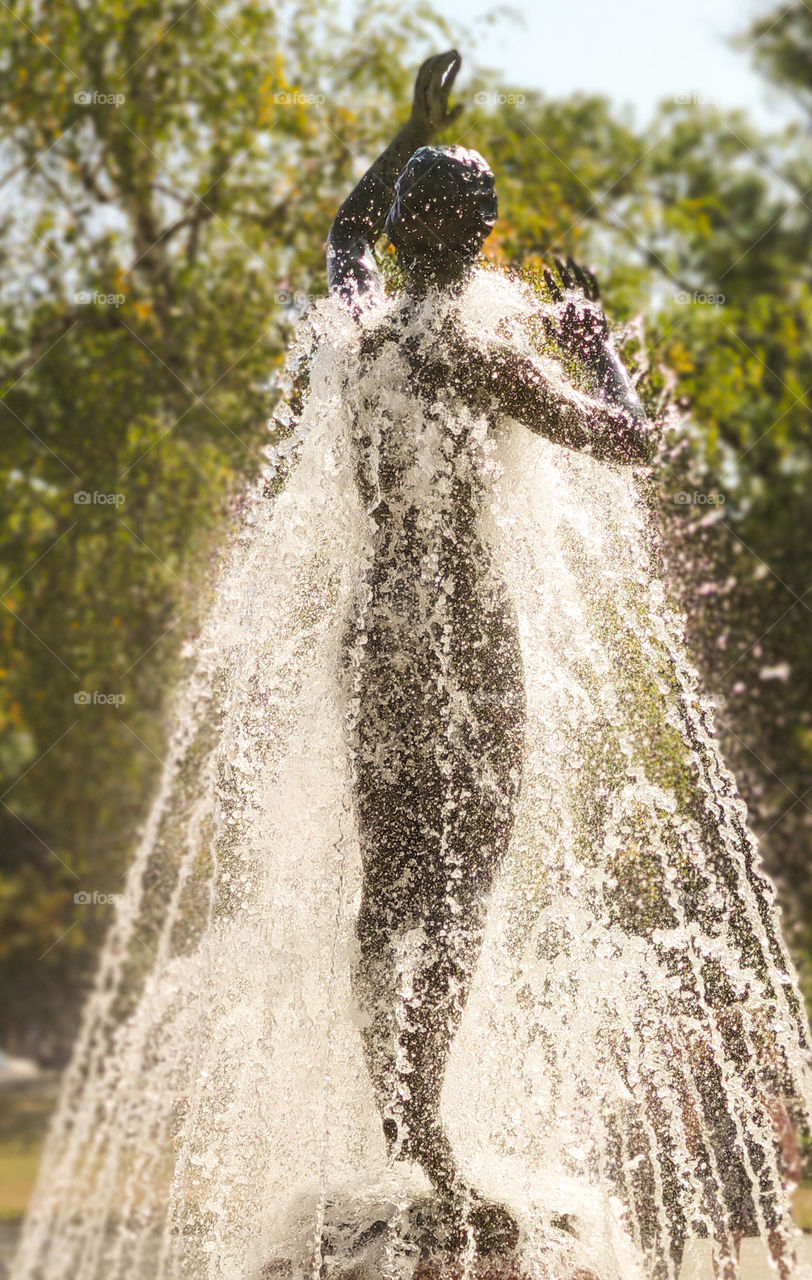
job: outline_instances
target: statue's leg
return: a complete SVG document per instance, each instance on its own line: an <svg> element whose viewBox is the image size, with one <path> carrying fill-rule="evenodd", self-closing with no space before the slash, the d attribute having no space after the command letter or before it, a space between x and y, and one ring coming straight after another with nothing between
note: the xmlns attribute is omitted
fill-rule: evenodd
<svg viewBox="0 0 812 1280"><path fill-rule="evenodd" d="M391 895L377 895L366 886L357 923L359 958L353 975L356 998L365 1020L362 1032L366 1057L388 1143L394 1155L417 1160L438 1189L451 1191L458 1179L456 1164L440 1119L440 1099L448 1059L470 989L481 942L484 903L465 911L464 918L444 912L415 913L415 903L404 896L394 904Z"/></svg>
<svg viewBox="0 0 812 1280"><path fill-rule="evenodd" d="M460 1019L476 955L460 956L454 920L443 920L440 865L443 836L441 823L427 821L427 810L442 811L442 778L424 779L419 791L406 784L401 772L397 791L378 776L376 787L368 769L359 810L364 869L362 900L356 927L359 946L358 961L353 974L356 999L362 1014L362 1031L365 1053L389 1146L397 1156L418 1159L437 1185L453 1180L455 1171L449 1145L442 1132L439 1117L440 1092L451 1043Z"/></svg>
<svg viewBox="0 0 812 1280"><path fill-rule="evenodd" d="M438 1189L450 1193L460 1184L455 1161L440 1119L440 1099L449 1055L469 994L482 942L489 891L510 839L516 782L504 792L490 785L487 790L470 769L446 772L422 758L419 769L399 769L396 785L385 779L383 770L365 767L357 797L364 870L362 901L357 924L359 951L353 986L363 1018L363 1043L387 1139L395 1154L417 1159Z"/></svg>
<svg viewBox="0 0 812 1280"><path fill-rule="evenodd" d="M421 830L407 811L399 807L388 837L379 824L374 852L367 841L374 832L367 830L363 896L357 924L359 959L353 976L356 999L365 1019L362 1034L366 1058L389 1147L395 1157L418 1161L439 1194L437 1224L428 1228L430 1247L461 1249L471 1228L478 1252L511 1252L518 1239L518 1226L506 1208L487 1201L463 1180L440 1116L441 1094L450 1052L468 997L480 951L490 886L509 839L509 823L495 828L485 797L468 790L475 821L466 820L466 805L458 796L455 821ZM460 855L467 850L467 868Z"/></svg>
<svg viewBox="0 0 812 1280"><path fill-rule="evenodd" d="M440 1099L450 1052L469 994L481 947L490 889L510 842L521 775L525 716L523 672L517 630L497 600L492 617L470 609L478 624L460 632L452 649L457 664L452 671L434 648L422 650L368 632L357 683L352 748L356 811L363 866L362 901L356 928L359 947L353 980L366 1058L387 1141L394 1155L417 1160L440 1193L483 1221L474 1231L481 1248L490 1214L496 1248L515 1239L515 1225L509 1215L464 1186L440 1116Z"/></svg>

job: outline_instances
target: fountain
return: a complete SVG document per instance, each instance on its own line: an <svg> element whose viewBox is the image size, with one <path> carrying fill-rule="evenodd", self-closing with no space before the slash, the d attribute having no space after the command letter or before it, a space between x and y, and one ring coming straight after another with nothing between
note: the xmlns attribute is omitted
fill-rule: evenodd
<svg viewBox="0 0 812 1280"><path fill-rule="evenodd" d="M461 406L467 444L455 464L477 475L476 534L509 586L520 639L525 701L523 775L508 846L491 884L478 959L456 1023L441 1094L442 1123L461 1173L459 1211L447 1216L435 1181L385 1138L363 1051L369 1023L350 984L360 960L356 931L364 874L348 728L359 716L346 663L346 627L368 575L377 528L355 466L359 402L375 403L418 489L436 496L447 460L442 435L425 427L418 399L404 403L391 363L363 361L376 334L398 332L428 359L450 332L482 350L509 350L534 366L560 403L589 409L548 346L567 298L549 297L499 271L473 268L457 290L391 295L356 311L338 291L309 309L292 348L268 471L251 489L204 629L187 650L188 673L175 704L165 766L76 1042L13 1273L14 1280L265 1280L271 1277L564 1280L676 1277L684 1238L709 1235L725 1275L736 1275L734 1234L742 1214L768 1239L783 1275L795 1275L786 1182L775 1137L777 1099L787 1097L801 1118L810 1117L810 1036L771 886L760 867L742 803L713 738L713 711L685 654L681 621L660 577L653 524L635 469L541 437L503 413L494 426ZM392 1071L402 1115L408 1099L415 997L431 938L417 925L393 936ZM488 1252L475 1225L479 1197L508 1210L519 1240Z"/></svg>

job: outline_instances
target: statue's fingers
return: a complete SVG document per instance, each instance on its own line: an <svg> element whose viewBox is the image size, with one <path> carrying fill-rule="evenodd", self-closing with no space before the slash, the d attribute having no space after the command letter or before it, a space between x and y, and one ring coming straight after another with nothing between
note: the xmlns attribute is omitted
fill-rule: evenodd
<svg viewBox="0 0 812 1280"><path fill-rule="evenodd" d="M587 298L589 295L589 287L585 272L577 262L570 256L567 260L568 269L576 284L582 291Z"/></svg>
<svg viewBox="0 0 812 1280"><path fill-rule="evenodd" d="M419 99L422 104L425 100L428 88L431 81L435 65L437 61L438 55L434 55L423 62L418 71L415 82L415 99Z"/></svg>
<svg viewBox="0 0 812 1280"><path fill-rule="evenodd" d="M449 53L434 55L425 60L419 69L415 83L414 98L415 102L424 112L428 112L432 101L436 96L437 90L436 86L441 85L443 72L448 63Z"/></svg>
<svg viewBox="0 0 812 1280"><path fill-rule="evenodd" d="M558 331L552 319L548 316L544 316L542 319L542 324L545 336L549 342L558 342Z"/></svg>
<svg viewBox="0 0 812 1280"><path fill-rule="evenodd" d="M544 269L543 278L548 291L555 301L561 301L563 298L563 294L559 284L552 272L548 269Z"/></svg>
<svg viewBox="0 0 812 1280"><path fill-rule="evenodd" d="M432 99L439 101L445 106L455 79L461 64L461 58L457 50L451 50L446 53L437 56L432 72L428 91Z"/></svg>
<svg viewBox="0 0 812 1280"><path fill-rule="evenodd" d="M443 83L445 72L445 63L442 57L438 57L432 69L427 91L430 100L442 99L443 91Z"/></svg>
<svg viewBox="0 0 812 1280"><path fill-rule="evenodd" d="M567 269L574 286L579 287L585 292L583 276L579 266L572 257L568 257L566 261Z"/></svg>
<svg viewBox="0 0 812 1280"><path fill-rule="evenodd" d="M565 290L571 288L573 283L566 262L562 259L558 257L554 257L554 262L560 278Z"/></svg>
<svg viewBox="0 0 812 1280"><path fill-rule="evenodd" d="M444 76L443 83L445 90L450 93L462 64L462 57L456 49L452 49L444 56L447 60L446 71Z"/></svg>
<svg viewBox="0 0 812 1280"><path fill-rule="evenodd" d="M458 104L449 109L446 114L446 122L452 122L458 118L465 109L464 104Z"/></svg>

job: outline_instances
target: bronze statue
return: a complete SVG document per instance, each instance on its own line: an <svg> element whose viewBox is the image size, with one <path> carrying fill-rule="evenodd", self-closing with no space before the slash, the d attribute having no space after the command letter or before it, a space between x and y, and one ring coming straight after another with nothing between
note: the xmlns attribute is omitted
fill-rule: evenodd
<svg viewBox="0 0 812 1280"><path fill-rule="evenodd" d="M354 793L363 867L354 991L364 1018L362 1043L391 1153L420 1162L449 1211L471 1224L479 1251L512 1248L518 1229L506 1209L489 1203L463 1180L440 1118L440 1097L449 1051L463 1012L481 945L489 891L510 840L522 769L525 708L522 658L514 606L476 522L481 500L475 469L467 465L465 432L448 430L427 507L407 484L397 424L380 423L380 405L367 400L356 415L354 464L359 490L374 524L374 552L357 613L346 631L345 661L354 674L354 711L350 731ZM445 421L437 400L458 402L492 422L505 414L561 445L621 463L644 463L649 459L650 435L640 402L612 344L593 275L570 262L546 279L559 307L547 323L556 343L590 372L591 397L552 387L538 363L496 343L483 354L450 324L429 359L407 330L421 304L436 290L446 298L461 295L498 213L493 173L475 151L429 144L457 116L447 102L462 59L454 50L426 60L417 76L411 118L341 206L330 231L327 262L330 286L365 323L360 358L369 368L393 340L408 363L407 395L419 403L426 430L443 433ZM385 229L405 272L405 295L398 319L379 327L367 321L385 293L372 248ZM417 949L404 985L402 946L410 938Z"/></svg>

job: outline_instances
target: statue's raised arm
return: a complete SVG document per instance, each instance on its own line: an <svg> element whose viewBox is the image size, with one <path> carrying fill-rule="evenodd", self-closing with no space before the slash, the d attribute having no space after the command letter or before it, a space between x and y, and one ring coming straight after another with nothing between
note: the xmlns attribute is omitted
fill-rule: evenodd
<svg viewBox="0 0 812 1280"><path fill-rule="evenodd" d="M448 98L461 64L461 57L455 49L426 59L417 74L410 118L391 143L372 165L339 209L329 233L327 252L328 283L331 292L340 292L354 307L366 297L375 298L382 289L380 277L372 252L394 200L396 180L415 151L431 142L436 135L459 115L462 106L449 109Z"/></svg>

